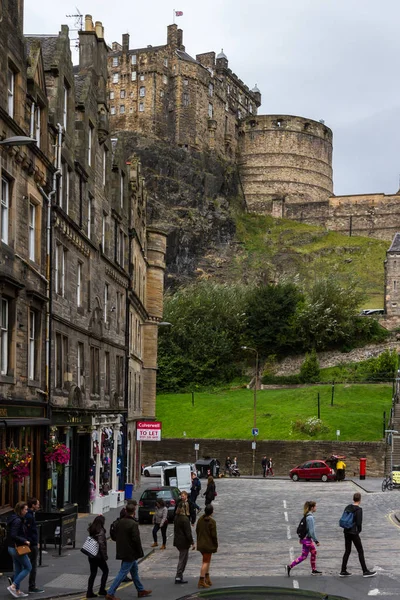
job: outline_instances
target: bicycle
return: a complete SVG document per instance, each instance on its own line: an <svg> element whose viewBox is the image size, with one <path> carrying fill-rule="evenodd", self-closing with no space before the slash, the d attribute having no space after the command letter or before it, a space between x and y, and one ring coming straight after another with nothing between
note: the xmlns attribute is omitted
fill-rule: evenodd
<svg viewBox="0 0 400 600"><path fill-rule="evenodd" d="M389 475L383 480L382 485L382 492L384 492L387 490L391 491L393 488L393 483L391 475Z"/></svg>

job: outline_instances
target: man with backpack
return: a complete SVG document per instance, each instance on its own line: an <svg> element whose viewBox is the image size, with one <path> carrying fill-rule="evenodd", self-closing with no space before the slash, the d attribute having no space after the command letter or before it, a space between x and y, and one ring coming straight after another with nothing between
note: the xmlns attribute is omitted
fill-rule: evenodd
<svg viewBox="0 0 400 600"><path fill-rule="evenodd" d="M363 577L373 577L376 575L376 571L371 571L367 568L364 556L364 552L360 536L362 529L362 521L363 517L362 508L360 507L361 497L360 493L356 492L353 497L353 504L347 505L338 524L344 529L345 548L345 552L343 556L342 565L340 576L343 577L348 577L353 575L347 571L347 565L353 543L357 550L360 563L363 573Z"/></svg>

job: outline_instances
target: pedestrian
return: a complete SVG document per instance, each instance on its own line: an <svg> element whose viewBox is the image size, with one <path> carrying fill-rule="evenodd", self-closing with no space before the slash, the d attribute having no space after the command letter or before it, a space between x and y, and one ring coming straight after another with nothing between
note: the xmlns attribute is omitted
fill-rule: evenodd
<svg viewBox="0 0 400 600"><path fill-rule="evenodd" d="M229 473L232 462L229 456L226 457L225 466L225 473Z"/></svg>
<svg viewBox="0 0 400 600"><path fill-rule="evenodd" d="M26 597L29 595L20 590L20 585L23 579L29 575L32 569L32 565L28 555L29 553L21 555L17 553L16 547L25 546L30 547L25 519L28 510L28 506L26 502L20 501L15 506L14 511L7 521L7 540L8 552L12 558L13 562L13 582L7 588L11 595L16 598Z"/></svg>
<svg viewBox="0 0 400 600"><path fill-rule="evenodd" d="M267 468L267 475L271 475L274 476L273 467L272 457L268 459Z"/></svg>
<svg viewBox="0 0 400 600"><path fill-rule="evenodd" d="M97 556L88 556L88 558L90 569L90 575L88 580L88 584L86 598L94 598L98 596L106 596L107 594L106 586L109 570L107 563L108 559L107 548L106 531L104 526L105 522L105 517L102 515L98 515L89 526L88 531L89 536L96 540L99 545L99 550ZM102 572L100 587L98 594L94 593L93 588L97 573L99 568Z"/></svg>
<svg viewBox="0 0 400 600"><path fill-rule="evenodd" d="M152 547L157 547L158 545L157 536L158 530L161 530L162 541L161 550L166 550L166 533L168 525L168 510L163 499L157 499L156 504L156 508L155 513L153 517L153 523L154 525L152 533L153 537L153 542Z"/></svg>
<svg viewBox="0 0 400 600"><path fill-rule="evenodd" d="M207 504L203 515L199 519L196 526L197 544L197 549L202 555L202 562L199 581L198 584L198 588L205 588L213 586L209 573L212 554L217 552L218 547L218 543L216 523L212 516L214 509L211 504Z"/></svg>
<svg viewBox="0 0 400 600"><path fill-rule="evenodd" d="M40 509L40 501L34 497L27 500L28 510L25 519L27 530L27 534L30 545L31 552L28 554L32 567L29 577L29 587L28 589L29 593L44 593L45 590L36 586L37 564L38 560L39 548L38 532L35 513Z"/></svg>
<svg viewBox="0 0 400 600"><path fill-rule="evenodd" d="M350 554L351 554L352 545L353 543L358 553L359 560L363 573L363 577L373 577L376 575L376 571L371 571L367 568L364 555L364 552L360 536L362 529L363 512L360 506L361 500L361 494L357 491L353 496L353 504L347 505L344 512L353 513L353 523L350 529L344 529L345 549L342 562L342 566L340 574L341 577L348 577L353 575L347 571L347 565Z"/></svg>
<svg viewBox="0 0 400 600"><path fill-rule="evenodd" d="M187 516L192 526L195 524L197 516L195 505L190 499L188 493L183 489L180 494L181 501L183 505L182 508L182 513Z"/></svg>
<svg viewBox="0 0 400 600"><path fill-rule="evenodd" d="M191 501L194 505L197 511L200 512L201 510L200 506L197 503L197 497L199 496L201 489L201 483L199 478L196 473L192 472L191 477L190 499Z"/></svg>
<svg viewBox="0 0 400 600"><path fill-rule="evenodd" d="M207 487L205 492L202 497L205 497L205 505L211 504L217 495L216 490L216 489L213 477L210 475L208 479Z"/></svg>
<svg viewBox="0 0 400 600"><path fill-rule="evenodd" d="M263 472L263 476L265 479L266 475L267 467L268 463L268 459L267 459L266 455L264 455L261 461L261 464Z"/></svg>
<svg viewBox="0 0 400 600"><path fill-rule="evenodd" d="M140 536L138 524L134 518L136 506L132 504L127 504L126 509L126 516L119 521L116 527L116 559L122 561L120 570L110 587L106 596L106 600L120 600L114 596L116 591L129 572L131 573L132 579L138 593L138 598L150 596L153 591L145 589L139 577L137 560L144 556Z"/></svg>
<svg viewBox="0 0 400 600"><path fill-rule="evenodd" d="M343 481L345 478L345 473L346 465L344 461L340 458L337 462L336 467L336 475L337 481Z"/></svg>
<svg viewBox="0 0 400 600"><path fill-rule="evenodd" d="M304 538L299 540L299 541L302 546L302 554L289 565L286 566L287 574L289 576L292 569L307 558L308 554L310 554L310 559L312 571L311 575L320 575L323 573L317 570L316 565L316 558L317 552L315 547L320 545L317 539L315 526L314 513L316 512L317 506L315 501L305 501L303 512L306 519L306 534Z"/></svg>
<svg viewBox="0 0 400 600"><path fill-rule="evenodd" d="M238 462L237 457L234 457L233 462L233 466L237 468L238 468Z"/></svg>
<svg viewBox="0 0 400 600"><path fill-rule="evenodd" d="M183 502L179 502L177 508L174 521L174 538L173 545L179 550L179 557L175 579L175 584L185 584L189 582L183 579L184 572L187 564L190 546L194 551L195 547L189 521L187 517L183 512L184 508Z"/></svg>

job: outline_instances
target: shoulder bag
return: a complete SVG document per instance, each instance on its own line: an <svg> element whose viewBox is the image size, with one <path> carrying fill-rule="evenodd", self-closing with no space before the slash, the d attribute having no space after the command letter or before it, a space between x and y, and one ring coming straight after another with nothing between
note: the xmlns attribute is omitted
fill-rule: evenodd
<svg viewBox="0 0 400 600"><path fill-rule="evenodd" d="M81 552L90 557L95 557L98 555L99 551L99 544L97 540L90 536L88 536L85 541L81 549Z"/></svg>
<svg viewBox="0 0 400 600"><path fill-rule="evenodd" d="M15 549L17 553L19 557L30 553L31 551L30 546L26 544L18 546L16 544Z"/></svg>

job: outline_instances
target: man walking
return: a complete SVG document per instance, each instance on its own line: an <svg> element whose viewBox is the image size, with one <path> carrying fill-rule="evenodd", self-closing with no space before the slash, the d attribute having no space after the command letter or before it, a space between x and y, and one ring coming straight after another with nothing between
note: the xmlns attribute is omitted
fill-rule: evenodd
<svg viewBox="0 0 400 600"><path fill-rule="evenodd" d="M267 468L268 460L265 454L262 459L261 464L263 472L263 476L265 479L266 475L266 472Z"/></svg>
<svg viewBox="0 0 400 600"><path fill-rule="evenodd" d="M38 533L35 515L36 511L38 511L40 507L40 501L36 498L30 498L27 503L28 505L28 510L25 518L25 522L27 530L27 537L30 542L31 553L28 555L31 562L32 567L29 578L29 593L44 593L45 590L36 586L37 564L39 551L38 540Z"/></svg>
<svg viewBox="0 0 400 600"><path fill-rule="evenodd" d="M179 558L175 580L175 584L184 584L189 583L182 578L187 564L190 545L194 551L195 548L189 520L183 511L184 507L183 503L180 502L177 508L174 521L174 538L173 545L179 550Z"/></svg>
<svg viewBox="0 0 400 600"><path fill-rule="evenodd" d="M131 573L132 579L138 593L139 598L150 596L152 592L151 590L146 590L140 580L138 572L138 565L137 560L144 556L140 536L138 524L134 518L136 507L132 504L127 504L125 517L120 519L116 527L116 559L122 561L120 570L110 587L106 596L106 600L120 600L114 596L116 591L129 572Z"/></svg>
<svg viewBox="0 0 400 600"><path fill-rule="evenodd" d="M190 499L193 504L199 513L201 510L200 506L197 503L197 497L199 496L201 489L201 483L197 475L197 474L192 472L191 477L192 481L191 482L190 495Z"/></svg>
<svg viewBox="0 0 400 600"><path fill-rule="evenodd" d="M343 577L348 577L353 575L347 571L347 565L353 543L357 550L360 563L363 573L363 577L372 577L376 575L376 571L370 571L366 565L362 543L359 535L362 530L362 521L363 517L362 508L360 507L361 497L360 493L356 492L353 497L353 504L351 504L346 507L344 513L353 513L353 523L350 528L344 529L345 547L345 552L343 556L342 565L340 576Z"/></svg>

